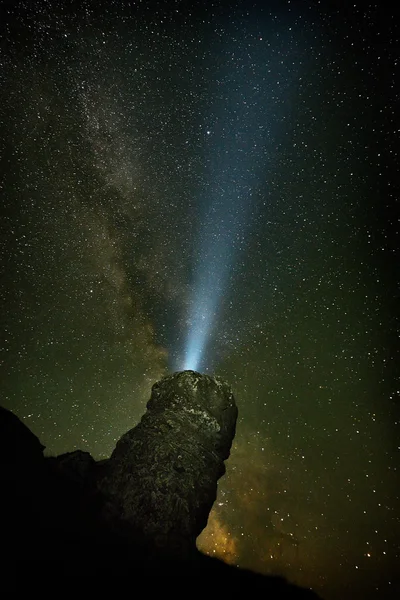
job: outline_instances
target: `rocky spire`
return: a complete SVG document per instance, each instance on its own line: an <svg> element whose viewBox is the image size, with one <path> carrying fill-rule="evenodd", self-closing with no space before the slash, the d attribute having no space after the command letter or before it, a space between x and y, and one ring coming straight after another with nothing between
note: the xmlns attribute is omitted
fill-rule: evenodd
<svg viewBox="0 0 400 600"><path fill-rule="evenodd" d="M139 424L122 436L104 469L104 474L97 485L106 499L103 517L112 527L126 532L131 529L168 553L187 553L191 549L195 550L195 540L207 523L208 515L217 495L217 480L225 473L224 460L228 458L235 431L238 410L230 386L218 377L212 377L192 371L183 371L163 378L153 386L147 410Z"/></svg>

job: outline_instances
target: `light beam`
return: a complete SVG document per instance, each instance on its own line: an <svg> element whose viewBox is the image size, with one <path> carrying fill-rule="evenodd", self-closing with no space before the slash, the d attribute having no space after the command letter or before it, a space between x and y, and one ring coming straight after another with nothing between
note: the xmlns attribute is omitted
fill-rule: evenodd
<svg viewBox="0 0 400 600"><path fill-rule="evenodd" d="M183 355L175 368L179 369L206 370L211 367L215 356L215 340L224 302L232 292L230 282L252 220L259 185L267 176L272 151L267 152L267 148L273 148L278 124L286 112L283 99L294 76L295 69L283 66L281 47L272 48L270 42L252 26L225 36L230 42L220 41L215 49L215 61L208 70L211 78L210 89L211 98L208 115L202 127L204 142L204 182L197 196L200 210L199 227L195 241L193 261L194 265L188 314L186 320L188 328Z"/></svg>

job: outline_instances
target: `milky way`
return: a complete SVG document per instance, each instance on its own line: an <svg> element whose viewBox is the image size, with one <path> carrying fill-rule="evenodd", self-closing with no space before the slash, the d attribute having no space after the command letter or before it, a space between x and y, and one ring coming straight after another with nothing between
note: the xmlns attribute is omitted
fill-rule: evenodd
<svg viewBox="0 0 400 600"><path fill-rule="evenodd" d="M208 328L196 358L198 367L216 372L232 384L239 409L238 431L208 526L199 539L199 547L230 562L265 573L274 571L315 589L326 599L396 597L399 527L398 427L399 399L395 347L398 254L393 183L399 175L394 116L398 33L395 18L369 3L270 2L158 3L150 1L133 5L122 2L83 3L80 11L38 3L14 3L1 14L1 95L0 102L2 181L1 236L2 404L16 413L54 454L81 448L99 459L110 455L118 438L141 419L153 383L170 370L179 367L205 321Z"/></svg>

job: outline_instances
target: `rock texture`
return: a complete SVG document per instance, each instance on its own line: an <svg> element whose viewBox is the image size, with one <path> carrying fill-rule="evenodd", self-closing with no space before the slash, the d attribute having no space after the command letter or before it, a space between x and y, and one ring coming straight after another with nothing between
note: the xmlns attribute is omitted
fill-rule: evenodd
<svg viewBox="0 0 400 600"><path fill-rule="evenodd" d="M139 425L126 433L119 441L108 463L104 477L99 481L99 488L107 499L103 516L111 523L116 524L116 514L120 515L118 522L119 529L131 526L147 539L168 552L186 553L195 547L195 540L207 523L208 516L217 494L217 480L225 473L224 460L228 458L235 432L237 409L230 387L222 380L190 371L184 371L164 378L153 386L146 412Z"/></svg>
<svg viewBox="0 0 400 600"><path fill-rule="evenodd" d="M226 565L221 561L207 557L196 550L195 539L206 525L208 515L216 496L218 479L223 474L235 431L237 409L230 387L220 379L185 371L164 378L153 386L145 415L137 426L123 435L109 459L97 462L86 452L76 451L49 458L43 456L44 447L33 433L10 411L0 409L0 528L3 554L1 568L1 590L19 595L48 590L57 595L68 593L83 595L124 593L128 590L158 593L166 590L179 596L236 592L241 591L266 594L268 598L318 598L313 592L291 585L279 577L267 577Z"/></svg>

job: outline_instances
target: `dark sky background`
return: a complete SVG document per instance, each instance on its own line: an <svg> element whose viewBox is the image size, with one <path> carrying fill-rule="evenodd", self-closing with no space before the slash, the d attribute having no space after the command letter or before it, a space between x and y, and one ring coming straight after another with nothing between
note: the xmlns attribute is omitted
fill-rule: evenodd
<svg viewBox="0 0 400 600"><path fill-rule="evenodd" d="M203 368L225 377L232 385L240 411L236 439L208 526L199 539L199 547L237 565L280 574L317 590L325 599L395 598L400 557L399 398L396 303L399 299L396 188L399 179L397 75L400 36L393 13L368 2L204 2L69 2L47 2L1 2L1 223L1 404L17 413L54 455L79 448L100 459L110 454L118 438L141 419L153 383L179 363L191 325L198 274L211 268L201 250L212 236L230 256L226 274L210 278L210 295L223 283Z"/></svg>

